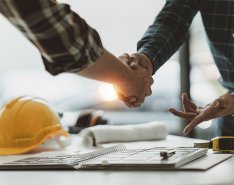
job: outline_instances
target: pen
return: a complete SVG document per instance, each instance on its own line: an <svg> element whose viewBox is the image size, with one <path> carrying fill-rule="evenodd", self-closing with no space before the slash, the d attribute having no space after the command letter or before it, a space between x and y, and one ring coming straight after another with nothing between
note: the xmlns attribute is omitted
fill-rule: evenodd
<svg viewBox="0 0 234 185"><path fill-rule="evenodd" d="M161 151L160 154L161 157L163 157L163 159L166 159L170 157L176 153L175 149L171 149L173 150L163 151Z"/></svg>

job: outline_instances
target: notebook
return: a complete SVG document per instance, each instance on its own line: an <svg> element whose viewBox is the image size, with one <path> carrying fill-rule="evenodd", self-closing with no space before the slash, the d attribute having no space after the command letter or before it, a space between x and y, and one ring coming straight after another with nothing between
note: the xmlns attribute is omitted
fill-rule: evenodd
<svg viewBox="0 0 234 185"><path fill-rule="evenodd" d="M82 170L105 170L109 169L120 170L136 170L169 169L176 169L182 166L203 156L207 153L207 149L202 149L187 147L184 148L180 147L175 148L163 147L157 147L145 149L127 149L125 145L117 145L97 150L85 153L76 152L74 153L55 155L43 155L43 154L14 161L0 164L0 169L26 170L31 169L40 170L59 169ZM175 152L170 156L166 158L160 154L173 150Z"/></svg>

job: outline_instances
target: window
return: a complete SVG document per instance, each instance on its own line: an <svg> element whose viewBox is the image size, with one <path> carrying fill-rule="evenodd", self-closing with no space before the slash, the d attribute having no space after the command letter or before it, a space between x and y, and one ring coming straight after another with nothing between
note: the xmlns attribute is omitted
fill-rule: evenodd
<svg viewBox="0 0 234 185"><path fill-rule="evenodd" d="M86 79L69 74L62 74L55 77L50 76L44 69L40 56L36 48L28 41L9 23L2 17L0 17L0 24L2 25L0 29L1 76L0 81L1 92L0 97L0 102L3 102L12 97L26 95L31 95L44 98L54 105L58 110L63 112L72 111L76 112L88 108L102 109L107 112L106 116L114 123L120 124L131 123L140 123L155 120L160 120L171 123L167 124L171 133L178 133L179 124L179 120L167 112L168 108L173 107L178 108L180 102L179 89L180 89L178 56L175 55L160 69L154 77L155 83L152 87L153 93L139 109L128 109L119 100L109 101L111 98L110 86L102 83ZM153 21L165 2L164 0L150 0L146 1L134 0L122 0L118 1L110 0L102 0L98 1L88 0L67 0L61 1L71 5L72 9L82 17L100 33L104 47L117 56L125 52L132 53L136 51L136 42L140 39L147 28Z"/></svg>

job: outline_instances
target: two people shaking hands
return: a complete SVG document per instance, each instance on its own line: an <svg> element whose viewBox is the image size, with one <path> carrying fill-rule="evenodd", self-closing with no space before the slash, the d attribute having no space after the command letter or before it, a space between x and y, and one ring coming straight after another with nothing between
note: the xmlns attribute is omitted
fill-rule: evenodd
<svg viewBox="0 0 234 185"><path fill-rule="evenodd" d="M113 84L120 99L129 107L139 107L144 101L146 97L152 95L151 86L153 82L152 76L173 54L178 49L185 39L187 32L192 21L199 10L203 18L203 23L207 33L213 56L221 75L221 84L228 89L228 93L225 94L203 107L199 107L190 100L186 94L182 94L183 112L170 107L169 111L175 115L190 121L184 130L184 134L188 134L195 126L204 121L218 117L227 118L231 124L231 129L225 129L230 130L234 136L234 119L230 115L234 113L234 100L233 96L234 92L234 52L229 52L234 50L232 29L234 29L234 24L223 24L223 19L233 22L234 13L232 8L234 5L234 1L222 1L218 0L210 1L184 0L167 0L163 8L137 45L137 53L130 55L126 53L117 58L103 47L98 32L86 23L78 14L71 10L69 5L57 2L56 0L26 0L22 1L14 0L2 0L0 3L0 13L8 19L32 44L36 46L40 53L46 70L53 75L55 75L65 72L74 73L81 76ZM212 20L214 24L210 27L211 21Z"/></svg>

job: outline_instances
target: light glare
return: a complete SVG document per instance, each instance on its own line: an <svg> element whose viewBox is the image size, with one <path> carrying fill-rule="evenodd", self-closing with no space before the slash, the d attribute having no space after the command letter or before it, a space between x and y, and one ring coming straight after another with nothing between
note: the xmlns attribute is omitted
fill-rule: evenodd
<svg viewBox="0 0 234 185"><path fill-rule="evenodd" d="M198 125L201 129L206 129L210 127L212 123L212 120L208 120L210 121L205 121Z"/></svg>
<svg viewBox="0 0 234 185"><path fill-rule="evenodd" d="M101 97L104 101L112 101L117 99L117 95L116 94L113 86L109 84L105 84L101 85L99 89L99 93Z"/></svg>

